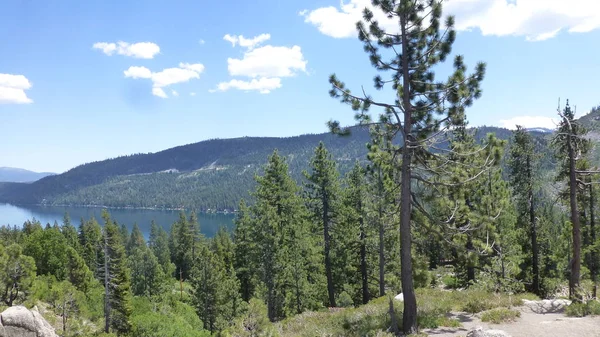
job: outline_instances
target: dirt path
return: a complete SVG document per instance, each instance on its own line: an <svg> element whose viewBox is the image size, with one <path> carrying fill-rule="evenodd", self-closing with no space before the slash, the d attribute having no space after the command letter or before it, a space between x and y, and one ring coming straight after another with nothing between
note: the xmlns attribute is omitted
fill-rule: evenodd
<svg viewBox="0 0 600 337"><path fill-rule="evenodd" d="M513 337L548 337L552 336L560 337L565 336L588 337L600 337L600 317L593 317L575 318L567 317L563 314L564 308L568 303L563 300L545 300L543 301L525 301L523 306L514 308L521 311L521 317L514 322L499 324L494 324L481 322L479 315L473 315L466 313L453 313L452 316L461 321L463 326L460 328L449 328L427 329L422 331L430 336L441 337L451 337L466 336L469 331L474 328L481 327L485 330L490 329L500 330L504 331Z"/></svg>

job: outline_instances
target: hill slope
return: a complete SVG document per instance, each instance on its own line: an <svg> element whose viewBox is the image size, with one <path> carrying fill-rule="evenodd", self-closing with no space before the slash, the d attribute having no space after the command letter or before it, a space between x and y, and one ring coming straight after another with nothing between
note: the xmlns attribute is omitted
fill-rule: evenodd
<svg viewBox="0 0 600 337"><path fill-rule="evenodd" d="M7 167L0 167L0 182L13 182L22 183L33 182L50 175L55 175L55 173L45 172L35 172L19 168Z"/></svg>
<svg viewBox="0 0 600 337"><path fill-rule="evenodd" d="M340 137L328 133L304 135L284 138L246 137L230 139L215 139L168 149L157 153L138 154L84 164L59 175L44 178L31 184L6 183L0 184L0 201L21 204L88 205L100 205L114 207L195 208L206 210L234 210L242 197L248 197L248 191L254 187L254 175L260 172L268 157L276 149L287 158L292 176L300 182L303 170L307 169L315 147L322 140L338 163L342 173L346 172L356 160L365 160L369 136L367 128L355 128L351 137ZM483 127L476 130L479 139L489 132L495 132L499 138L507 139L512 134L509 130L491 127ZM545 137L544 133L538 133L538 137Z"/></svg>

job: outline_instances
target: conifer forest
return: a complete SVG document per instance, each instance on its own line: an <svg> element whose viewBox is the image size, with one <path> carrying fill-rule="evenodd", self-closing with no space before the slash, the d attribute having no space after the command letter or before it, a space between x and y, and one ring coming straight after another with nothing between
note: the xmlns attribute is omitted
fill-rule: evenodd
<svg viewBox="0 0 600 337"><path fill-rule="evenodd" d="M553 133L539 134L520 126L504 135L469 127L469 109L483 95L495 95L483 90L487 66L484 59L468 69L469 55L454 55L452 46L457 38L453 16L442 16L443 1L377 0L374 5L399 24L387 31L367 8L356 28L363 50L354 51L373 67L373 78L365 78L361 88L345 84L343 77L350 69L331 69L329 95L355 117L356 125L348 126L323 118L339 143L359 132L368 134L360 145L367 154L364 158L341 162L324 141L315 142L306 161L290 169L290 156L272 147L252 179L243 183L248 195L226 194L236 203L234 229L223 228L213 237L204 237L196 213L186 209L173 224L152 223L147 238L136 224L132 230L111 218L110 209L103 210L101 218L73 219L66 213L62 224L44 224L32 219L21 226L0 226L0 312L15 305L37 306L60 336L399 336L423 334L428 329L460 326L461 322L447 314L458 311L492 317L516 314L512 308L528 301L558 298L569 299L565 314L578 317L600 315L597 290L600 267L599 193L600 171L594 125L589 121L600 109L579 113L567 97L556 98L558 127Z"/></svg>

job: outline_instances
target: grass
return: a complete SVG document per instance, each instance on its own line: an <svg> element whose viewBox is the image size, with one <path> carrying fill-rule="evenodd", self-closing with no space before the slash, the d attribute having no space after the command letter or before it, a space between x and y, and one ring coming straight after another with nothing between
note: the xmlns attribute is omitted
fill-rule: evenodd
<svg viewBox="0 0 600 337"><path fill-rule="evenodd" d="M516 310L505 308L497 308L486 311L482 313L481 318L482 322L488 322L496 324L507 322L515 321L520 316L520 312Z"/></svg>
<svg viewBox="0 0 600 337"><path fill-rule="evenodd" d="M336 337L340 336L355 337L363 336L374 337L384 337L389 336L386 330L390 327L389 306L388 297L381 297L373 300L367 304L362 306L333 311L306 312L300 315L292 317L276 324L276 328L280 336L299 337L325 336ZM447 291L439 289L417 289L418 313L418 323L420 328L455 327L462 326L459 321L450 317L449 312L464 311L472 313L484 312L491 319L507 319L512 315L519 315L509 308L521 305L523 299L538 299L534 295L528 294L513 295L488 293L474 290L456 291ZM398 324L402 325L402 302L394 301L394 310Z"/></svg>

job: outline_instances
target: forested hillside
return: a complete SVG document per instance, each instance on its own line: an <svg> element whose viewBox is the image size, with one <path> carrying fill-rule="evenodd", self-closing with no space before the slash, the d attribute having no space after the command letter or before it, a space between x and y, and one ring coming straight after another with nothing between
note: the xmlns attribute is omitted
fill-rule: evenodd
<svg viewBox="0 0 600 337"><path fill-rule="evenodd" d="M21 204L98 205L113 207L137 207L180 208L210 210L234 210L240 199L248 197L248 191L254 187L254 175L260 172L264 159L275 149L288 160L292 177L299 182L315 146L322 141L330 150L342 173L347 172L355 160L366 161L367 145L370 139L368 129L356 127L351 136L343 137L327 133L283 138L249 137L230 139L215 139L177 147L155 153L131 155L82 165L56 176L47 177L31 184L0 183L0 201ZM502 139L509 139L510 130L493 127L481 127L476 130L476 136L479 141L490 131ZM534 132L543 147L547 146L544 133Z"/></svg>

